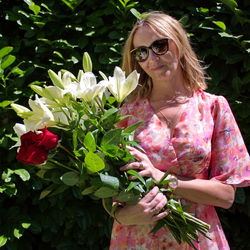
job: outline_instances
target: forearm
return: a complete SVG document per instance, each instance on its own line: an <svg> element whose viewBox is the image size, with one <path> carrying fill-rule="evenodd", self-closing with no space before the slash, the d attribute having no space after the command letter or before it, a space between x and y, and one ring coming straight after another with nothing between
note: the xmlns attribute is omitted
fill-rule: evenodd
<svg viewBox="0 0 250 250"><path fill-rule="evenodd" d="M215 180L205 180L199 179L185 180L178 176L178 186L173 193L178 196L187 200L201 204L210 205L216 206L224 208L229 208L233 203L235 195L235 190L233 186L225 184Z"/></svg>

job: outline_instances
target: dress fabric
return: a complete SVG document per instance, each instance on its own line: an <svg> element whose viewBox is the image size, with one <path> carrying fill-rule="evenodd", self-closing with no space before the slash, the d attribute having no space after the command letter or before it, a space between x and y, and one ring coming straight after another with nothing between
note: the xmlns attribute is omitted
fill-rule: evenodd
<svg viewBox="0 0 250 250"><path fill-rule="evenodd" d="M215 95L202 91L195 91L193 95L185 105L180 118L173 131L171 139L165 123L158 118L147 99L141 99L131 103L126 103L122 106L121 113L130 116L121 122L118 126L127 127L141 121L145 122L135 131L135 139L139 141L154 166L164 172L171 167L173 173L183 176L202 179L212 179L239 187L250 186L250 159L239 129L227 101L224 97ZM145 249L156 250L162 249L173 250L188 250L194 249L185 243L178 244L166 228L162 228L155 233L149 233L154 225L122 225L114 222L111 239L110 250L141 250ZM210 224L211 227L208 234L210 240L201 235L199 237L199 244L196 244L197 249L204 250L226 250L230 249L214 207L190 202L182 199L182 204L191 204L189 211L193 213L196 217Z"/></svg>

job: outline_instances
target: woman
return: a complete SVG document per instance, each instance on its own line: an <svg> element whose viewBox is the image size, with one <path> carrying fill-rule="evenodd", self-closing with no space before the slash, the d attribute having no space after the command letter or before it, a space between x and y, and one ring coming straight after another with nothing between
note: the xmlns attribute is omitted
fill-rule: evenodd
<svg viewBox="0 0 250 250"><path fill-rule="evenodd" d="M203 92L206 87L204 71L191 47L186 34L180 23L170 16L160 12L150 12L145 14L145 17L136 23L127 40L124 51L123 68L127 74L136 69L140 74L140 86L132 93L128 102L123 105L121 113L132 115L120 123L119 126L129 126L140 121L145 121L137 130L135 136L144 150L144 153L134 148L128 148L138 161L123 166L120 170L137 169L140 175L146 177L152 177L158 182L170 167L172 183L176 197L181 198L182 203L191 205L189 211L202 220L210 224L211 228L208 235L212 240L199 236L200 243L196 245L199 250L214 249L227 250L229 247L214 207L230 208L234 200L236 186L244 187L250 184L250 163L248 153L230 108L225 98ZM116 220L113 227L110 249L193 249L185 243L178 244L167 229L161 229L154 234L150 233L154 223L168 215L167 211L161 211L167 202L164 195L155 187L135 205L127 205L118 209L115 214Z"/></svg>

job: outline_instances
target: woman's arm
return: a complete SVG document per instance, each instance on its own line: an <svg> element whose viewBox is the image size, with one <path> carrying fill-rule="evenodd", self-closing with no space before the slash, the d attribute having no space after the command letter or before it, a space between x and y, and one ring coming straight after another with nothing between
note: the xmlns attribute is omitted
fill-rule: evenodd
<svg viewBox="0 0 250 250"><path fill-rule="evenodd" d="M216 206L224 208L229 208L232 204L234 200L235 194L235 190L233 186L214 180L192 179L188 179L177 175L178 185L174 192L178 196L187 200L201 204ZM140 175L144 177L151 177L158 182L164 175L164 173L153 166L147 155L132 147L128 147L131 154L139 161L128 164L120 169L122 170L137 169Z"/></svg>
<svg viewBox="0 0 250 250"><path fill-rule="evenodd" d="M218 181L214 180L210 180L194 179L186 180L180 177L177 177L178 181L178 187L174 190L174 194L180 197L190 201L202 204L216 206L224 208L230 208L234 201L235 195L235 190L234 186L222 183Z"/></svg>

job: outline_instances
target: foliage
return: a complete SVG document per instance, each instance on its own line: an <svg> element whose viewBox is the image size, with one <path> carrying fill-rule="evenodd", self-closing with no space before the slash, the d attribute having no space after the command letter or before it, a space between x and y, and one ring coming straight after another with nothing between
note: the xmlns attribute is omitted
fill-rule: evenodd
<svg viewBox="0 0 250 250"><path fill-rule="evenodd" d="M188 32L192 43L200 58L209 66L207 71L210 78L208 91L224 95L229 101L237 120L248 148L250 148L249 120L250 112L249 87L250 75L250 32L249 28L250 4L247 0L220 0L215 1L193 0L168 1L162 0L153 1L115 0L104 1L90 0L32 1L2 0L0 16L0 55L1 64L0 77L0 115L1 119L0 142L0 156L1 176L10 175L7 183L3 176L0 183L1 188L10 184L10 189L4 189L1 194L0 245L5 245L5 249L103 249L108 246L111 221L102 211L99 202L90 202L86 197L82 197L74 188L67 190L67 194L54 196L47 199L39 200L40 190L46 187L46 183L42 181L32 172L30 180L23 181L15 171L25 168L15 161L15 150L8 150L16 141L12 128L14 123L18 122L13 111L9 109L9 104L14 101L26 105L26 99L32 95L29 84L43 85L48 79L46 68L50 68L56 71L63 67L74 73L81 61L83 51L88 51L92 56L93 63L96 71L100 70L109 73L120 62L123 43L132 24L137 19L128 11L134 7L140 12L146 11L150 9L166 11L181 21ZM250 196L249 189L238 189L235 206L228 210L219 210L223 225L232 249L249 249L247 229L250 215Z"/></svg>

